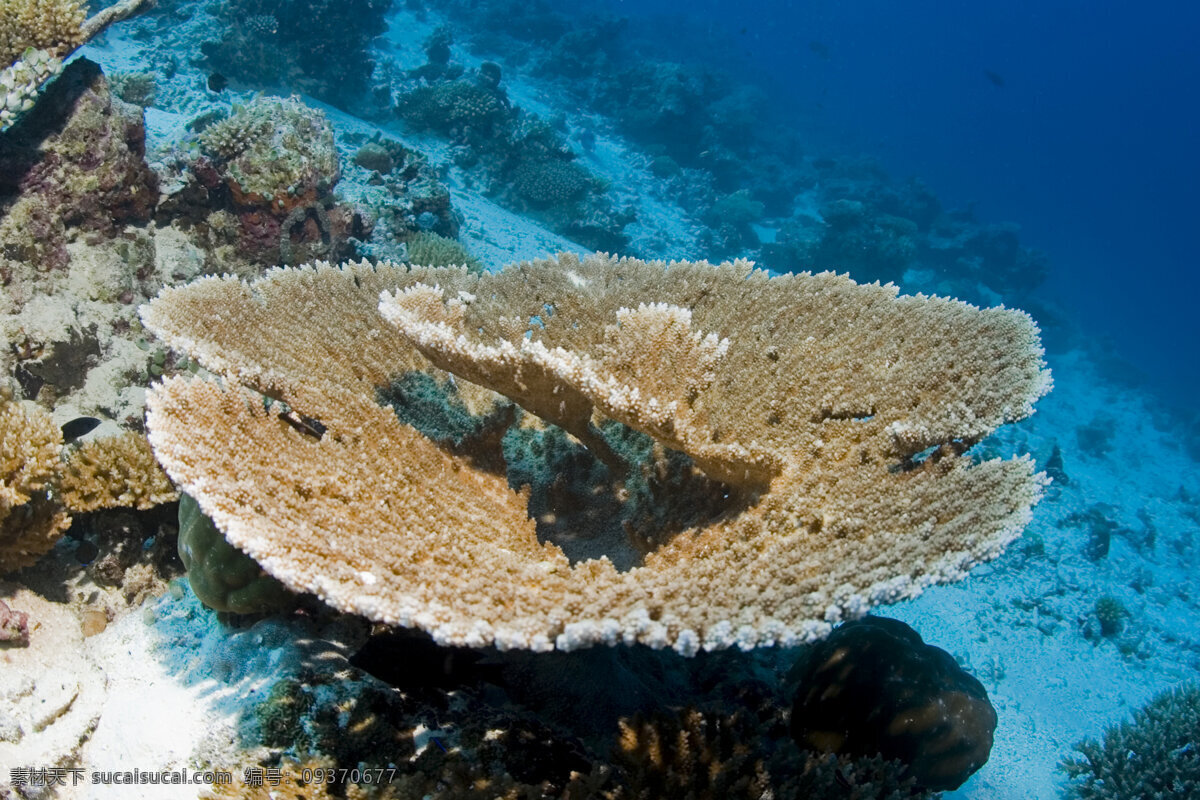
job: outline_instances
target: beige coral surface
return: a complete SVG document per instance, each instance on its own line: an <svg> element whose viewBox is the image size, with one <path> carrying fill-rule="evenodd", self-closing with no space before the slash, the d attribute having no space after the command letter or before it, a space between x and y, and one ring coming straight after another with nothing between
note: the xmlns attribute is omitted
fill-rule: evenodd
<svg viewBox="0 0 1200 800"><path fill-rule="evenodd" d="M899 297L894 286L861 285L831 273L770 277L745 262L718 265L563 255L486 274L362 264L275 270L253 284L215 277L164 292L141 311L146 326L226 381L170 379L150 397L150 440L171 477L196 498L229 538L289 586L380 622L425 628L440 642L542 649L639 642L687 653L736 645L744 648L820 637L838 620L961 577L974 564L997 556L1027 523L1044 481L1028 459L973 461L963 451L1003 423L1026 416L1050 384L1034 323L1020 311L978 308L942 298ZM662 538L637 566L621 572L606 557L572 564L557 544L540 541L523 494L467 455L438 445L377 404L376 390L414 368L436 374L481 413L494 397L461 379L483 383L602 451L601 419L614 419L689 457L729 499L720 512ZM264 394L325 425L324 435L283 420ZM460 374L452 385L433 364Z"/></svg>
<svg viewBox="0 0 1200 800"><path fill-rule="evenodd" d="M9 386L0 386L0 575L30 565L49 550L70 524L69 515L50 497L50 489L60 470L59 452L62 442L61 432L46 411L32 404L17 401Z"/></svg>
<svg viewBox="0 0 1200 800"><path fill-rule="evenodd" d="M28 48L55 49L61 57L85 40L82 26L86 16L86 8L77 0L6 0L0 6L0 67L5 67L13 63Z"/></svg>

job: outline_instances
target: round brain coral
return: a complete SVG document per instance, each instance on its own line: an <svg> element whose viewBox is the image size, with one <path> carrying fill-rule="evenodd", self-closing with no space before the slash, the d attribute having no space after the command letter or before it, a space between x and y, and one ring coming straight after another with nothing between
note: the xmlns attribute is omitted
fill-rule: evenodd
<svg viewBox="0 0 1200 800"><path fill-rule="evenodd" d="M542 208L546 207L566 205L582 198L592 186L593 178L585 168L573 162L559 159L543 159L523 162L514 173L513 184L516 194L531 205Z"/></svg>

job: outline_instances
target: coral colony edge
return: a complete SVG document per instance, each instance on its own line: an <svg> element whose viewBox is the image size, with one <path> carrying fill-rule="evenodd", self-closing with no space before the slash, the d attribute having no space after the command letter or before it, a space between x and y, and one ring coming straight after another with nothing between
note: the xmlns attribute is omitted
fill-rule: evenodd
<svg viewBox="0 0 1200 800"><path fill-rule="evenodd" d="M1200 516L1189 445L1155 428L1133 391L1110 389L1059 308L1038 293L1049 260L1019 242L1017 226L947 209L919 180L895 181L869 159L813 153L731 75L635 49L633 23L601 14L587 20L514 0L124 0L90 12L75 0L0 1L0 800L144 798L582 800L875 798L1186 797L1196 790L1194 636L1161 620L1194 617L1192 525Z"/></svg>

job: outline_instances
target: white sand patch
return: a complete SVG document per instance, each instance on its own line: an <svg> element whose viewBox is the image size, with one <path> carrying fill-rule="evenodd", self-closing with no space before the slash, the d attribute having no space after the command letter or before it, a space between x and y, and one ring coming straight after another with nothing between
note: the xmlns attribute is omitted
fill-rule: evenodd
<svg viewBox="0 0 1200 800"><path fill-rule="evenodd" d="M200 683L184 685L155 654L155 633L143 618L143 613L133 612L88 641L88 653L103 666L108 678L109 689L101 721L83 752L82 762L90 772L160 771L189 769L193 774L201 766L193 755L203 747L212 752L212 741L227 741L233 753L235 725L228 709L219 709L217 686ZM124 785L97 783L90 785L85 796L93 800L139 798L193 800L197 794L196 785ZM231 758L223 767L231 768Z"/></svg>

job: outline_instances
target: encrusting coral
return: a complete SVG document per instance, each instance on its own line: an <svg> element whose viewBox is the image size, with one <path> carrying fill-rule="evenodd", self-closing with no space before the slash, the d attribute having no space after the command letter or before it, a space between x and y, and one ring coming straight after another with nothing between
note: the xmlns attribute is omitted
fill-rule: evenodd
<svg viewBox="0 0 1200 800"><path fill-rule="evenodd" d="M254 284L214 277L163 292L141 312L145 326L228 381L167 380L149 397L150 440L161 463L235 544L293 590L312 592L337 608L389 624L423 628L443 643L544 650L622 643L672 647L682 653L813 640L874 605L914 596L931 584L961 579L973 564L996 557L1027 523L1045 482L1028 458L975 462L964 451L1002 423L1024 417L1050 385L1034 323L1023 313L922 296L898 297L896 287L858 284L830 273L769 277L748 264L652 263L601 256L561 256L486 274L361 263L273 270ZM570 431L608 465L618 499L640 479L694 493L716 510L677 525L655 518L660 531L633 531L656 546L625 572L603 557L573 564L527 514L528 489L514 491L489 457L433 441L380 406L376 394L413 369L431 373L475 415L507 401L467 381L476 381ZM564 507L575 537L606 529L604 516ZM628 441L650 441L639 458L625 459Z"/></svg>

